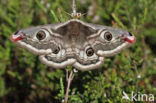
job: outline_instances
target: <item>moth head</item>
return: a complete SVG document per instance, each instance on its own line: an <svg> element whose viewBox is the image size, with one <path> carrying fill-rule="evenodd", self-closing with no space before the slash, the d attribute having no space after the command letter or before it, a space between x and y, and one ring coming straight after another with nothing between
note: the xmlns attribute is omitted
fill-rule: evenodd
<svg viewBox="0 0 156 103"><path fill-rule="evenodd" d="M47 28L39 27L34 27L32 28L25 29L15 32L15 33L11 35L11 40L16 44L26 49L35 54L39 55L44 54L48 54L52 52L52 50L51 46L53 46L54 49L57 46L53 43L49 42L52 38L51 34L51 30L50 32Z"/></svg>
<svg viewBox="0 0 156 103"><path fill-rule="evenodd" d="M123 50L132 45L136 40L135 38L131 33L121 29L111 28L112 27L109 27L99 30L98 35L99 35L95 42L94 41L93 47L96 51L98 55L107 57L112 56L113 56L118 53L119 53Z"/></svg>

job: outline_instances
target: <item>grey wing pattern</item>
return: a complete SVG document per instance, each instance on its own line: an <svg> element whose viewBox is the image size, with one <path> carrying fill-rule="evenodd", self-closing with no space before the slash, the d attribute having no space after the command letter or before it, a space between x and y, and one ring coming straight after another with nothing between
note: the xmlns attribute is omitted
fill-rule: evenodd
<svg viewBox="0 0 156 103"><path fill-rule="evenodd" d="M85 71L88 70L95 69L101 67L104 61L104 57L108 56L112 56L120 52L124 49L131 45L135 40L134 36L133 36L128 32L123 30L105 26L91 24L75 19L73 19L66 22L58 24L52 25L47 25L35 27L30 28L21 30L15 33L11 36L13 42L14 40L16 44L17 44L35 54L39 55L40 60L45 64L52 67L57 68L66 68L66 66L71 65L75 67L77 69Z"/></svg>
<svg viewBox="0 0 156 103"><path fill-rule="evenodd" d="M88 40L98 55L106 57L113 56L119 53L123 50L127 48L132 45L135 41L136 40L134 36L129 32L128 31L116 28L114 28L106 26L96 25L92 24L92 26L99 30L99 32L97 34L89 36L88 39L90 40Z"/></svg>
<svg viewBox="0 0 156 103"><path fill-rule="evenodd" d="M55 37L51 34L53 33L49 32L48 28L51 27L55 27L52 25L42 25L44 26L40 26L28 28L15 32L12 36L11 34L11 40L18 45L37 55L49 54L50 53L56 50L57 48L57 43L54 41L57 41L57 37L55 40Z"/></svg>
<svg viewBox="0 0 156 103"><path fill-rule="evenodd" d="M74 61L75 63L75 59L68 59L65 54L66 54L65 49L63 49L61 45L62 45L62 36L61 36L57 34L52 32L52 29L56 29L54 28L58 25L57 24L53 25L53 24L49 25L46 25L34 27L24 29L16 32L11 36L11 40L21 47L26 49L31 52L37 55L39 55L40 58L43 63L49 66L51 66L55 68L63 68L67 66L67 65L71 65Z"/></svg>

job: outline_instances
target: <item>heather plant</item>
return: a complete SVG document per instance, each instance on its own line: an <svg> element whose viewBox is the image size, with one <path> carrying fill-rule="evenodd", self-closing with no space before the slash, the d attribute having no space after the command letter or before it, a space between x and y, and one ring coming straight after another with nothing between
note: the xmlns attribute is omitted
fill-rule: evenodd
<svg viewBox="0 0 156 103"><path fill-rule="evenodd" d="M68 103L123 103L127 102L129 103L133 102L129 100L126 101L122 99L123 95L123 92L127 93L129 97L132 91L136 93L145 94L152 94L156 96L156 34L155 36L156 30L156 0L84 0L76 0L77 10L78 12L85 13L80 19L84 21L93 23L98 24L110 26L126 29L132 32L136 37L136 43L130 48L123 51L122 53L110 58L106 58L102 67L98 69L84 72L80 71L76 72L69 91L69 96ZM10 41L10 35L16 31L23 28L40 25L63 22L72 18L67 14L71 12L71 0L4 0L0 0L0 103L59 103L64 100L66 85L66 72L64 69L56 70L41 63L38 59L38 57L21 48L18 47ZM71 67L68 67L69 71L71 70ZM142 103L149 101L140 101Z"/></svg>

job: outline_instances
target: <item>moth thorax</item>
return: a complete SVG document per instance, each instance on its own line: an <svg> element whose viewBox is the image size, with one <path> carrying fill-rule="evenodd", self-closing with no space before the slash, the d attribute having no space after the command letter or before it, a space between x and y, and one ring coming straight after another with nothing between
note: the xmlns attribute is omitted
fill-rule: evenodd
<svg viewBox="0 0 156 103"><path fill-rule="evenodd" d="M73 13L71 14L72 18L80 19L79 18L83 15L81 13Z"/></svg>

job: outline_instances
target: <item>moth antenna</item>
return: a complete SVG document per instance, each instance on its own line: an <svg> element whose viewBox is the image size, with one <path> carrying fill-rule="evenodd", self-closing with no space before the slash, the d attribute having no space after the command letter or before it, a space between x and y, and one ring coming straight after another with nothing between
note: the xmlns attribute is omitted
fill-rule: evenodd
<svg viewBox="0 0 156 103"><path fill-rule="evenodd" d="M62 10L59 8L58 7L58 11L61 15L61 12L63 12L68 15L71 16L71 14L67 12L63 9ZM65 22L65 18L62 17L62 15L59 16L59 21L61 22Z"/></svg>
<svg viewBox="0 0 156 103"><path fill-rule="evenodd" d="M72 13L71 14L65 11L64 10L65 13L73 18L79 19L80 17L85 15L87 13L83 13L83 14L77 12L76 9L76 5L75 0L72 0Z"/></svg>

